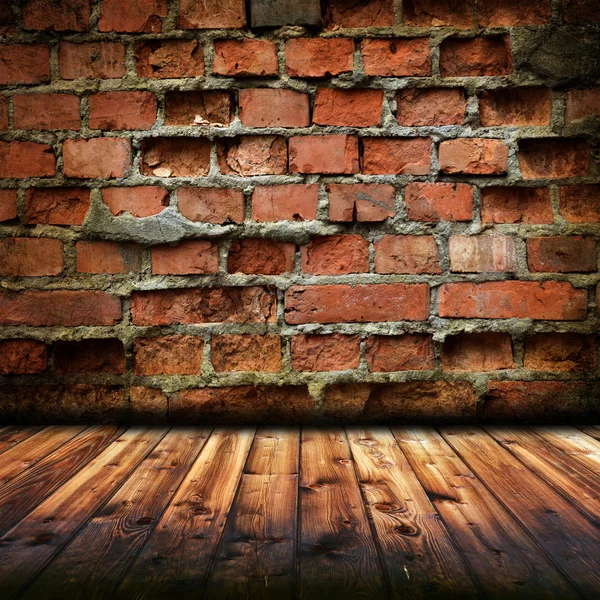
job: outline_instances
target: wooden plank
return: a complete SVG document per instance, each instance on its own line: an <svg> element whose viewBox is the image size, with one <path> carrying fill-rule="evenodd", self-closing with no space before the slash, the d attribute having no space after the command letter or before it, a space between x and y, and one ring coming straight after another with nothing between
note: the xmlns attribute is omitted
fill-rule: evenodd
<svg viewBox="0 0 600 600"><path fill-rule="evenodd" d="M579 594L555 568L524 531L435 430L431 428L392 428L398 443L435 507L444 520L477 580L486 597L501 599L511 597L558 599L579 598Z"/></svg>
<svg viewBox="0 0 600 600"><path fill-rule="evenodd" d="M389 429L381 427L373 427L368 429L350 428L347 432L360 486L369 509L382 550L382 561L395 598L450 598L477 597L478 593L462 558Z"/></svg>
<svg viewBox="0 0 600 600"><path fill-rule="evenodd" d="M600 476L600 437L600 431L598 431L598 439L594 438L574 427L535 427L533 431L547 442L560 450L574 460L585 466L594 473Z"/></svg>
<svg viewBox="0 0 600 600"><path fill-rule="evenodd" d="M22 426L8 426L0 428L0 454L18 444L27 438L41 431L42 427Z"/></svg>
<svg viewBox="0 0 600 600"><path fill-rule="evenodd" d="M600 531L557 492L543 481L481 429L473 427L457 428L444 427L439 430L445 439L515 519L520 522L545 553L578 590L585 596L595 598L600 587Z"/></svg>
<svg viewBox="0 0 600 600"><path fill-rule="evenodd" d="M32 510L70 478L117 437L124 429L114 426L98 426L88 428L68 441L53 452L0 487L0 533L4 532L27 515Z"/></svg>
<svg viewBox="0 0 600 600"><path fill-rule="evenodd" d="M388 598L381 566L356 477L349 447L343 430L337 429L320 430L311 428L302 431L301 454L299 572L300 598Z"/></svg>
<svg viewBox="0 0 600 600"><path fill-rule="evenodd" d="M199 596L205 583L212 559L215 555L254 435L254 429L229 429L219 428L214 431L166 510L114 597L127 599L172 598L193 594Z"/></svg>
<svg viewBox="0 0 600 600"><path fill-rule="evenodd" d="M34 599L50 596L54 593L70 600L111 598L115 587L119 584L156 524L162 513L210 435L210 429L193 429L175 428L169 432L155 448L141 463L120 489L84 527L71 542L20 597Z"/></svg>
<svg viewBox="0 0 600 600"><path fill-rule="evenodd" d="M578 425L577 428L587 435L600 442L600 426Z"/></svg>
<svg viewBox="0 0 600 600"><path fill-rule="evenodd" d="M280 599L293 598L295 594L295 557L297 524L298 464L299 431L288 429L262 429L257 432L251 448L245 470L251 472L243 474L237 497L228 519L219 551L208 580L203 598L217 599L223 598L225 589L227 597L253 599Z"/></svg>
<svg viewBox="0 0 600 600"><path fill-rule="evenodd" d="M0 538L0 596L4 600L15 597L69 541L94 512L112 495L127 476L161 439L165 433L165 429L133 428L123 434L60 488L45 500L25 518Z"/></svg>

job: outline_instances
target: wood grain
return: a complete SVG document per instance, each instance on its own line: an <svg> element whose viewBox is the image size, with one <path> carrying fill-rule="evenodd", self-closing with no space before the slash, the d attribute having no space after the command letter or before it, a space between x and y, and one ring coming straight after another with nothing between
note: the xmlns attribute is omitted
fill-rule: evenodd
<svg viewBox="0 0 600 600"><path fill-rule="evenodd" d="M42 427L20 426L8 426L0 428L0 453L18 444L27 438L41 431Z"/></svg>
<svg viewBox="0 0 600 600"><path fill-rule="evenodd" d="M592 437L573 427L536 427L532 430L546 441L566 454L574 460L585 466L595 474L600 474L600 441ZM600 439L600 430L597 437Z"/></svg>
<svg viewBox="0 0 600 600"><path fill-rule="evenodd" d="M284 428L258 428L244 470L245 474L298 474L299 447L300 437L298 429Z"/></svg>

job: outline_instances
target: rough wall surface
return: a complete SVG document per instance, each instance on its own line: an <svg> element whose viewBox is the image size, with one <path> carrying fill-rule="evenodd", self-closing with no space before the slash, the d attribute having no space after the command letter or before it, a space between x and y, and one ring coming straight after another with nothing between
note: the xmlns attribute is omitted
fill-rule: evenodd
<svg viewBox="0 0 600 600"><path fill-rule="evenodd" d="M323 7L323 26L299 27L292 3L278 2L281 18L263 12L255 21L283 26L249 29L252 2L172 0L29 0L13 3L0 1L0 411L2 421L302 422L330 421L583 419L600 416L600 372L598 367L600 199L600 14L595 0L481 1L393 0L329 1Z"/></svg>

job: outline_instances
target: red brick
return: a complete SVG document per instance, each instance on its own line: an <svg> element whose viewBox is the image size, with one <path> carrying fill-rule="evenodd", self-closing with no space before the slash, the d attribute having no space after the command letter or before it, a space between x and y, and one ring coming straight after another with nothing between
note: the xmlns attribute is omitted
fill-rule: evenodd
<svg viewBox="0 0 600 600"><path fill-rule="evenodd" d="M180 0L179 5L179 12L178 27L181 29L217 29L226 28L233 29L246 27L246 10L244 0L204 0L200 3L195 0Z"/></svg>
<svg viewBox="0 0 600 600"><path fill-rule="evenodd" d="M554 220L550 190L546 188L493 187L488 187L481 190L482 204L482 223L520 223L551 224Z"/></svg>
<svg viewBox="0 0 600 600"><path fill-rule="evenodd" d="M347 284L315 286L292 286L285 294L285 320L289 324L322 323L408 321L426 320L429 315L429 287L425 284L396 284L359 285L351 286Z"/></svg>
<svg viewBox="0 0 600 600"><path fill-rule="evenodd" d="M80 101L78 96L69 94L36 94L34 95L17 95L13 96L14 110L14 125L16 129L35 130L57 130L61 129L68 130L78 130L80 126Z"/></svg>
<svg viewBox="0 0 600 600"><path fill-rule="evenodd" d="M259 186L254 189L252 197L252 220L260 222L316 220L319 186L315 184L297 184L293 185Z"/></svg>
<svg viewBox="0 0 600 600"><path fill-rule="evenodd" d="M464 90L460 88L425 88L421 89L405 89L397 92L397 119L399 125L408 126L428 126L461 125L464 121L466 106L466 99Z"/></svg>
<svg viewBox="0 0 600 600"><path fill-rule="evenodd" d="M240 120L243 125L250 127L304 127L310 124L308 95L291 90L263 88L265 89L243 89L239 91Z"/></svg>
<svg viewBox="0 0 600 600"><path fill-rule="evenodd" d="M181 275L218 273L218 244L205 240L184 240L176 246L163 245L152 248L152 273L162 275L168 274Z"/></svg>
<svg viewBox="0 0 600 600"><path fill-rule="evenodd" d="M567 237L554 236L550 237L527 238L527 252L529 269L533 272L558 272L562 273L575 272L590 272L597 271L596 246L593 238L585 238L577 236Z"/></svg>
<svg viewBox="0 0 600 600"><path fill-rule="evenodd" d="M432 370L435 366L433 343L430 334L406 334L398 336L373 336L368 338L365 344L366 353L365 358L371 372L386 372L416 370Z"/></svg>
<svg viewBox="0 0 600 600"><path fill-rule="evenodd" d="M135 362L134 373L139 376L162 375L200 375L202 368L204 342L203 338L187 335L172 335L148 338L137 338L134 342L134 350Z"/></svg>
<svg viewBox="0 0 600 600"><path fill-rule="evenodd" d="M7 130L9 127L9 114L8 107L9 103L8 101L8 97L4 97L0 96L0 130Z"/></svg>
<svg viewBox="0 0 600 600"><path fill-rule="evenodd" d="M399 174L424 175L430 173L431 149L431 138L374 138L362 138L362 172L366 174Z"/></svg>
<svg viewBox="0 0 600 600"><path fill-rule="evenodd" d="M130 396L130 417L132 422L143 424L150 424L154 425L159 424L163 425L167 423L168 411L168 400L167 396L161 389L138 386L133 386L129 388Z"/></svg>
<svg viewBox="0 0 600 600"><path fill-rule="evenodd" d="M216 188L178 188L178 206L182 215L190 221L218 224L232 223L241 223L244 219L244 197L241 190Z"/></svg>
<svg viewBox="0 0 600 600"><path fill-rule="evenodd" d="M124 177L131 165L131 149L129 140L118 138L94 138L86 140L78 140L68 139L63 144L64 173L67 177L82 178L103 178Z"/></svg>
<svg viewBox="0 0 600 600"><path fill-rule="evenodd" d="M153 175L159 177L202 177L207 176L210 168L211 144L210 139L200 138L172 137L174 138L147 138L142 141L142 154L140 164L140 169L143 175Z"/></svg>
<svg viewBox="0 0 600 600"><path fill-rule="evenodd" d="M159 325L213 323L259 323L274 322L276 317L276 293L271 289L259 287L222 287L220 288L196 288L157 290L133 293L131 305L132 321L134 325Z"/></svg>
<svg viewBox="0 0 600 600"><path fill-rule="evenodd" d="M600 185L574 185L572 186L565 186L560 188L560 215L569 223L600 223Z"/></svg>
<svg viewBox="0 0 600 600"><path fill-rule="evenodd" d="M315 237L306 245L302 246L302 271L307 274L320 275L333 275L369 272L369 242L360 235L342 234L326 236Z"/></svg>
<svg viewBox="0 0 600 600"><path fill-rule="evenodd" d="M224 91L196 91L192 92L178 92L168 93L165 98L164 121L165 125L172 125L185 126L196 125L198 116L212 124L217 123L224 125L228 124L232 121L233 115L231 93Z"/></svg>
<svg viewBox="0 0 600 600"><path fill-rule="evenodd" d="M48 45L42 44L6 44L0 46L0 85L13 84L36 84L50 82L50 54Z"/></svg>
<svg viewBox="0 0 600 600"><path fill-rule="evenodd" d="M90 128L106 130L142 130L149 129L155 124L157 113L157 102L153 93L141 91L142 92L103 92L94 94L89 97L88 102L90 113Z"/></svg>
<svg viewBox="0 0 600 600"><path fill-rule="evenodd" d="M26 193L24 223L29 224L74 225L82 225L90 206L90 190L85 188L29 188Z"/></svg>
<svg viewBox="0 0 600 600"><path fill-rule="evenodd" d="M63 268L63 243L59 240L44 238L0 238L0 276L7 277L48 276L61 275Z"/></svg>
<svg viewBox="0 0 600 600"><path fill-rule="evenodd" d="M439 148L439 159L441 171L448 174L495 175L506 174L508 167L508 148L502 140L474 138L457 139L442 141Z"/></svg>
<svg viewBox="0 0 600 600"><path fill-rule="evenodd" d="M514 368L511 336L506 333L484 332L485 333L463 334L448 337L444 340L442 355L443 370L453 372L486 372Z"/></svg>
<svg viewBox="0 0 600 600"><path fill-rule="evenodd" d="M585 335L574 333L543 333L527 337L525 340L524 367L529 370L559 372L586 372L590 373L595 370L597 364L596 353L596 343L593 335Z"/></svg>
<svg viewBox="0 0 600 600"><path fill-rule="evenodd" d="M277 46L274 42L266 40L242 39L238 40L215 40L214 45L215 54L213 66L213 72L218 75L234 77L259 76L276 76L278 72Z"/></svg>
<svg viewBox="0 0 600 600"><path fill-rule="evenodd" d="M393 218L396 212L394 205L396 192L393 186L382 184L331 184L326 187L329 195L329 220L335 222L372 222L383 221L388 218Z"/></svg>
<svg viewBox="0 0 600 600"><path fill-rule="evenodd" d="M328 335L296 335L291 337L292 366L295 371L304 372L333 371L340 371L358 368L360 355L360 335L348 335L330 334Z"/></svg>
<svg viewBox="0 0 600 600"><path fill-rule="evenodd" d="M62 31L84 31L88 30L91 11L90 0L25 0L22 8L23 26L25 30L38 30L43 31L47 30Z"/></svg>
<svg viewBox="0 0 600 600"><path fill-rule="evenodd" d="M536 87L500 89L482 92L479 103L480 109L480 121L482 126L546 126L550 124L551 112L551 97L549 89Z"/></svg>
<svg viewBox="0 0 600 600"><path fill-rule="evenodd" d="M119 339L87 339L79 342L57 342L54 351L54 363L56 372L60 374L77 373L106 373L121 374L125 373L125 354L123 344Z"/></svg>
<svg viewBox="0 0 600 600"><path fill-rule="evenodd" d="M528 139L519 141L519 158L521 173L524 179L581 177L588 174L590 158L590 148L586 140L564 139Z"/></svg>
<svg viewBox="0 0 600 600"><path fill-rule="evenodd" d="M45 343L34 340L24 339L8 339L6 340L0 340L0 374L3 375L18 374L18 375L39 373L46 370L47 362L47 348Z"/></svg>
<svg viewBox="0 0 600 600"><path fill-rule="evenodd" d="M342 135L319 135L317 136L295 136L289 139L289 168L292 173L353 174L359 171L358 140L356 136Z"/></svg>
<svg viewBox="0 0 600 600"><path fill-rule="evenodd" d="M474 202L473 197L473 189L469 185L461 183L411 183L406 186L405 191L408 218L411 220L429 222L437 222L442 219L446 221L469 221L473 219Z"/></svg>
<svg viewBox="0 0 600 600"><path fill-rule="evenodd" d="M56 171L56 160L51 146L44 144L25 141L20 141L6 142L0 141L0 178L19 178L46 177L55 175Z"/></svg>
<svg viewBox="0 0 600 600"><path fill-rule="evenodd" d="M583 25L590 24L596 24L600 23L600 15L598 11L598 6L596 0L562 0L561 5L561 14L563 22L571 24Z"/></svg>
<svg viewBox="0 0 600 600"><path fill-rule="evenodd" d="M591 117L600 117L600 88L593 88L584 90L572 90L567 93L566 100L566 119L567 123L571 123Z"/></svg>
<svg viewBox="0 0 600 600"><path fill-rule="evenodd" d="M9 221L17 218L16 194L16 190L0 189L0 222Z"/></svg>
<svg viewBox="0 0 600 600"><path fill-rule="evenodd" d="M212 363L216 372L248 371L271 372L279 372L281 368L281 341L279 335L221 335L212 337Z"/></svg>
<svg viewBox="0 0 600 600"><path fill-rule="evenodd" d="M204 75L204 59L203 46L196 40L152 40L150 41L137 43L135 47L136 69L139 77L164 79L171 78L185 78L198 77Z"/></svg>
<svg viewBox="0 0 600 600"><path fill-rule="evenodd" d="M330 27L354 28L365 27L389 27L394 25L394 5L393 0L367 0L366 2L348 3L347 0L330 0L327 4L328 11L326 21Z"/></svg>
<svg viewBox="0 0 600 600"><path fill-rule="evenodd" d="M354 65L354 40L346 38L301 38L287 41L285 46L286 56L286 69L289 76L294 77L330 77L353 71Z"/></svg>
<svg viewBox="0 0 600 600"><path fill-rule="evenodd" d="M383 90L367 89L347 89L321 88L317 90L313 114L313 123L320 125L327 125L361 127L380 126L382 119Z"/></svg>
<svg viewBox="0 0 600 600"><path fill-rule="evenodd" d="M387 77L431 76L430 38L412 38L408 39L386 38L384 39L366 39L362 41L361 48L364 70L367 75Z"/></svg>
<svg viewBox="0 0 600 600"><path fill-rule="evenodd" d="M132 2L124 2L120 0L103 0L99 26L100 31L157 33L162 31L162 19L167 16L168 8L167 0L148 0Z"/></svg>
<svg viewBox="0 0 600 600"><path fill-rule="evenodd" d="M294 262L296 247L295 243L279 242L266 239L258 239L247 238L233 241L230 247L228 257L228 273L274 275L292 272L294 268Z"/></svg>
<svg viewBox="0 0 600 600"><path fill-rule="evenodd" d="M61 42L59 53L60 73L61 79L72 80L81 78L90 79L121 79L125 74L125 44L113 42L97 42L81 43Z"/></svg>
<svg viewBox="0 0 600 600"><path fill-rule="evenodd" d="M164 210L169 204L169 194L167 190L157 186L137 187L114 187L102 189L102 200L107 205L114 216L117 216L128 213L137 218L146 217L158 214Z"/></svg>
<svg viewBox="0 0 600 600"><path fill-rule="evenodd" d="M479 27L507 27L529 25L542 25L551 21L551 0L538 0L532 3L523 2L522 0L477 0Z"/></svg>
<svg viewBox="0 0 600 600"><path fill-rule="evenodd" d="M500 235L488 236L483 235L469 236L454 235L449 238L449 253L452 272L469 273L492 272L517 272L517 252L514 238Z"/></svg>
<svg viewBox="0 0 600 600"><path fill-rule="evenodd" d="M512 72L512 56L510 48L509 35L500 36L478 37L470 39L458 38L448 38L443 41L440 48L440 70L442 77L507 76Z"/></svg>
<svg viewBox="0 0 600 600"><path fill-rule="evenodd" d="M586 316L587 293L585 289L574 288L571 283L554 281L493 281L495 282L473 283L469 282L445 284L440 288L440 317L459 318L506 319L511 318L527 318L537 320L583 320Z"/></svg>
<svg viewBox="0 0 600 600"><path fill-rule="evenodd" d="M114 274L136 272L140 272L141 268L141 258L140 247L134 244L129 244L107 241L80 241L76 243L77 259L76 271L86 273L95 273Z"/></svg>
<svg viewBox="0 0 600 600"><path fill-rule="evenodd" d="M403 13L403 24L424 27L439 27L448 26L466 29L473 27L474 23L474 4L472 0L404 0L402 5Z"/></svg>
<svg viewBox="0 0 600 600"><path fill-rule="evenodd" d="M97 326L104 325L109 326L116 325L121 319L121 302L119 298L100 291L73 291L69 290L51 291L23 291L19 292L0 290L0 323L4 325L49 326Z"/></svg>
<svg viewBox="0 0 600 600"><path fill-rule="evenodd" d="M387 274L437 274L441 273L439 262L437 246L433 237L424 235L384 235L375 245L375 272Z"/></svg>
<svg viewBox="0 0 600 600"><path fill-rule="evenodd" d="M13 8L12 3L8 2L4 2L0 4L0 36L4 36L7 37L14 34L16 30L15 17L13 12Z"/></svg>
<svg viewBox="0 0 600 600"><path fill-rule="evenodd" d="M235 138L222 138L217 140L217 157L220 170L223 174L244 176L285 174L287 170L287 162L288 156L285 138L271 135L262 136L243 136Z"/></svg>

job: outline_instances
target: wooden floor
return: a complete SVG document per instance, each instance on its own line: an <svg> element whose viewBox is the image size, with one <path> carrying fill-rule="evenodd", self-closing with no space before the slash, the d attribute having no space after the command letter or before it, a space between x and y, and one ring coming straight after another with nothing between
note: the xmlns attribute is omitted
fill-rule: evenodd
<svg viewBox="0 0 600 600"><path fill-rule="evenodd" d="M79 427L52 426L44 428L0 427L0 598L88 599L109 598L347 598L599 598L600 590L600 427L464 428L242 429Z"/></svg>

